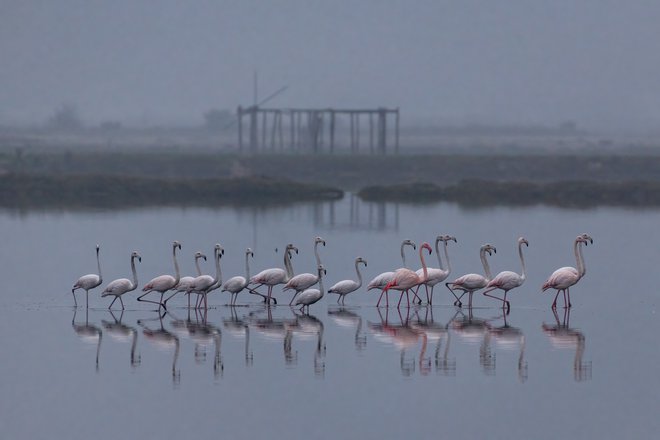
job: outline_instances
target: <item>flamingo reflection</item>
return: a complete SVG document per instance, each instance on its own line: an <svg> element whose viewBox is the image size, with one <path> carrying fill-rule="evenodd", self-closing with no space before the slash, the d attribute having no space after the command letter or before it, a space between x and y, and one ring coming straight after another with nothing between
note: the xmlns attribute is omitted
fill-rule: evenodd
<svg viewBox="0 0 660 440"><path fill-rule="evenodd" d="M224 370L224 366L221 355L221 350L222 334L219 328L209 323L207 319L207 310L199 311L195 310L197 321L188 326L189 335L195 346L195 360L198 364L206 361L206 348L213 343L215 349L214 356L214 377L217 378L221 376Z"/></svg>
<svg viewBox="0 0 660 440"><path fill-rule="evenodd" d="M138 335L137 329L122 323L123 313L123 309L118 320L115 314L110 310L108 310L114 321L101 320L103 327L113 340L123 343L131 342L130 359L131 367L137 367L141 362L141 356L135 354L136 350Z"/></svg>
<svg viewBox="0 0 660 440"><path fill-rule="evenodd" d="M180 382L180 372L176 368L176 364L178 359L180 346L179 338L174 334L163 327L163 317L167 314L166 310L163 314L158 316L158 318L138 320L137 322L143 329L143 334L146 340L154 344L158 348L168 350L173 348L174 349L171 371L172 369L172 379L175 384ZM156 329L152 329L146 326L143 322L157 319L159 322L160 328Z"/></svg>
<svg viewBox="0 0 660 440"><path fill-rule="evenodd" d="M297 364L297 352L293 352L292 347L293 330L299 325L297 318L282 318L274 319L272 315L272 311L271 307L263 307L249 313L248 318L248 324L255 332L268 340L279 340L283 341L284 355L286 365L290 366ZM265 311L267 314L266 319L258 315Z"/></svg>
<svg viewBox="0 0 660 440"><path fill-rule="evenodd" d="M324 360L326 351L326 347L323 340L324 330L324 326L323 322L313 315L306 313L297 313L293 312L297 319L297 326L291 328L292 335L296 335L302 340L312 339L316 336L316 349L314 355L314 371L316 376L323 377L325 373L325 364Z"/></svg>
<svg viewBox="0 0 660 440"><path fill-rule="evenodd" d="M76 334L80 337L83 342L90 344L97 343L95 363L97 373L99 370L99 358L102 339L102 330L97 326L90 324L88 320L88 310L86 307L85 316L85 324L75 323L76 314L76 310L74 307L74 312L72 320L72 326Z"/></svg>
<svg viewBox="0 0 660 440"><path fill-rule="evenodd" d="M466 343L475 345L480 343L479 354L479 360L485 374L494 374L495 370L495 356L492 354L489 342L489 332L491 328L489 322L493 319L487 319L475 317L473 313L473 309L469 306L467 316L460 310L451 322L451 329Z"/></svg>
<svg viewBox="0 0 660 440"><path fill-rule="evenodd" d="M414 330L421 332L425 334L429 342L436 341L435 356L435 364L436 372L448 376L455 376L456 372L456 360L448 357L451 335L448 329L448 324L442 324L434 322L433 313L433 309L430 305L425 308L424 320L419 315L419 309L415 313L416 320L412 321L410 325ZM424 360L420 358L420 369L422 365L428 365ZM444 350L441 349L444 342ZM460 312L456 312L455 316Z"/></svg>
<svg viewBox="0 0 660 440"><path fill-rule="evenodd" d="M360 352L366 348L367 338L363 331L363 320L361 316L351 311L347 308L342 306L334 308L330 307L328 311L328 316L339 326L345 328L356 328L354 340L356 349Z"/></svg>
<svg viewBox="0 0 660 440"><path fill-rule="evenodd" d="M574 378L577 382L590 380L592 376L592 362L583 362L582 358L585 350L585 337L583 333L577 329L570 327L570 308L564 308L563 319L561 323L556 309L552 309L555 319L555 325L542 323L542 330L548 337L553 347L557 349L575 349L575 353L573 367Z"/></svg>
<svg viewBox="0 0 660 440"><path fill-rule="evenodd" d="M229 318L223 318L223 326L232 336L245 339L245 362L246 366L251 366L253 363L253 353L249 350L250 338L250 334L248 322L244 319L238 317L237 313L236 306L230 305L231 317Z"/></svg>
<svg viewBox="0 0 660 440"><path fill-rule="evenodd" d="M486 344L490 346L490 341L494 340L497 347L507 351L519 349L519 355L517 365L517 373L519 381L523 383L527 380L528 376L527 369L527 363L524 359L524 355L526 344L526 340L523 331L519 328L510 325L507 320L508 313L503 310L502 317L503 321L503 325L498 327L490 326L488 332L484 340ZM493 374L495 366L495 356L493 353L492 360Z"/></svg>
<svg viewBox="0 0 660 440"><path fill-rule="evenodd" d="M407 377L411 376L415 371L415 361L414 356L411 360L406 358L406 350L416 346L421 340L420 367L422 369L422 363L427 345L427 337L425 333L411 327L409 322L410 314L410 309L406 307L406 317L404 319L399 308L397 310L399 317L399 324L390 324L388 320L389 309L386 309L384 318L379 308L377 308L381 321L380 323L368 323L368 327L373 334L375 338L387 344L393 345L400 350L400 368L403 375ZM424 366L422 374L426 374L428 368Z"/></svg>

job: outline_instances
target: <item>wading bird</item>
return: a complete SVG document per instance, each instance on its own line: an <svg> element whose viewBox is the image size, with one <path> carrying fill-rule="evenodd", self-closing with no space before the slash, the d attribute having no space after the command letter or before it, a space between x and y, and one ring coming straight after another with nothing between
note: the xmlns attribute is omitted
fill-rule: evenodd
<svg viewBox="0 0 660 440"><path fill-rule="evenodd" d="M547 280L542 286L542 290L545 291L552 288L557 291L556 295L552 304L552 308L555 309L558 296L561 291L564 295L564 301L565 307L571 307L569 288L577 283L586 273L586 268L580 244L584 244L586 247L589 243L593 244L593 239L587 233L577 236L574 242L574 251L577 265L577 269L572 267L562 267L553 272Z"/></svg>
<svg viewBox="0 0 660 440"><path fill-rule="evenodd" d="M367 290L377 289L381 289L381 294L377 303L377 307L378 307L383 296L384 293L386 297L386 305L389 306L388 296L385 292L385 287L392 279L394 275L394 270L389 272L384 272L380 274L370 281L367 286ZM405 246L411 246L416 251L416 244L409 239L406 239L401 242L400 252L402 259L403 264L403 268L406 268L405 252L404 251Z"/></svg>
<svg viewBox="0 0 660 440"><path fill-rule="evenodd" d="M291 299L289 305L291 305L298 294L318 283L319 279L317 275L309 273L303 273L294 276L286 283L283 289L284 291L289 290L294 290L294 294ZM318 253L318 245L321 244L325 247L326 243L321 237L315 237L314 249L317 265L321 265L320 257Z"/></svg>
<svg viewBox="0 0 660 440"><path fill-rule="evenodd" d="M340 281L335 284L329 289L328 288L328 293L335 293L339 295L337 302L339 305L340 299L343 306L344 304L345 296L348 294L357 290L362 286L362 276L359 269L359 264L362 263L366 268L367 264L367 261L361 257L357 257L355 261L355 268L357 275L358 281L350 280L346 280Z"/></svg>
<svg viewBox="0 0 660 440"><path fill-rule="evenodd" d="M247 248L245 254L245 259L246 273L245 277L239 276L235 276L227 280L222 287L222 291L230 292L231 296L230 305L235 305L236 300L239 293L248 285L248 281L250 278L249 257L254 257L254 254L250 248Z"/></svg>
<svg viewBox="0 0 660 440"><path fill-rule="evenodd" d="M163 297L164 293L175 288L178 284L180 279L180 274L176 254L177 249L181 250L181 245L178 241L174 241L172 245L173 247L173 259L175 271L175 276L167 275L161 275L153 279L143 287L143 294L137 298L137 300L157 304L161 307L166 308L163 302ZM142 298L153 291L161 293L160 303L152 300L143 300Z"/></svg>
<svg viewBox="0 0 660 440"><path fill-rule="evenodd" d="M496 252L496 248L488 243L480 247L480 258L485 272L485 276L480 274L472 273L464 275L451 282L444 283L448 289L449 289L456 299L453 305L462 306L461 299L465 293L469 293L469 300L468 307L472 308L472 297L474 292L486 286L492 277L489 265L486 258L486 254L491 255ZM461 290L462 293L459 298L454 291L455 290Z"/></svg>
<svg viewBox="0 0 660 440"><path fill-rule="evenodd" d="M196 302L196 308L201 306L202 300L203 300L205 309L208 307L207 298L208 293L218 287L222 282L222 276L220 264L220 259L224 254L224 250L220 244L216 244L214 248L214 258L216 269L216 273L215 277L208 275L201 275L195 278L191 283L188 289L189 296L193 292L201 295Z"/></svg>
<svg viewBox="0 0 660 440"><path fill-rule="evenodd" d="M423 251L425 248L431 255L432 251L431 245L425 242L420 246L419 253L420 260L422 267L422 274L421 276L409 269L405 268L401 268L396 271L392 280L387 285L384 290L385 290L386 294L388 290L392 289L401 291L399 302L397 307L400 307L401 301L404 293L406 294L408 307L410 307L409 290L417 286L426 281L428 274L426 263L424 258Z"/></svg>
<svg viewBox="0 0 660 440"><path fill-rule="evenodd" d="M271 298L276 305L277 303L276 299L272 297L272 290L274 285L285 284L294 276L291 260L291 254L294 250L297 255L298 249L292 244L288 244L284 253L284 265L285 269L277 268L266 269L260 272L251 278L247 287L251 294L262 296L264 298L264 302L270 304ZM267 296L255 291L256 289L264 285L268 286ZM248 287L251 285L256 285L253 287Z"/></svg>
<svg viewBox="0 0 660 440"><path fill-rule="evenodd" d="M299 294L297 299L294 305L300 305L300 311L303 312L305 307L307 307L307 311L309 314L309 306L319 301L324 295L324 290L322 278L327 273L322 265L318 265L318 274L319 282L318 280L319 288L317 289L308 289Z"/></svg>
<svg viewBox="0 0 660 440"><path fill-rule="evenodd" d="M96 256L97 262L98 274L89 274L81 276L74 284L72 288L72 293L74 301L74 304L77 308L77 302L74 291L81 288L85 290L86 296L86 307L88 307L88 291L94 288L99 286L102 282L102 278L101 271L99 255L100 247L97 243L96 248Z"/></svg>
<svg viewBox="0 0 660 440"><path fill-rule="evenodd" d="M522 285L526 278L526 269L522 249L522 245L529 246L528 241L523 237L518 238L518 251L521 263L522 271L521 275L512 271L505 271L501 272L487 284L486 289L482 294L502 301L502 308L506 306L507 310L510 310L510 303L506 299L508 291L518 287ZM500 289L504 291L504 297L500 298L496 296L487 294L496 289Z"/></svg>
<svg viewBox="0 0 660 440"><path fill-rule="evenodd" d="M448 253L447 246L448 241L458 242L455 237L447 235L442 235L435 238L435 249L439 264L439 268L427 268L428 276L427 280L417 288L416 293L417 294L421 285L425 285L427 300L428 304L432 304L433 292L434 286L443 281L448 277L451 271L451 266ZM447 262L447 267L445 270L441 259L438 245L441 240L443 243L445 258ZM419 276L423 276L423 269L421 268L416 271ZM431 292L429 297L429 286ZM419 303L421 303L421 299L419 299Z"/></svg>
<svg viewBox="0 0 660 440"><path fill-rule="evenodd" d="M118 298L124 311L124 305L121 296L126 293L134 290L137 288L138 282L135 264L136 257L141 263L141 257L136 250L131 253L130 260L131 268L133 276L133 281L126 278L117 279L109 283L101 294L101 297L110 296L115 296L115 297L108 307L109 310Z"/></svg>

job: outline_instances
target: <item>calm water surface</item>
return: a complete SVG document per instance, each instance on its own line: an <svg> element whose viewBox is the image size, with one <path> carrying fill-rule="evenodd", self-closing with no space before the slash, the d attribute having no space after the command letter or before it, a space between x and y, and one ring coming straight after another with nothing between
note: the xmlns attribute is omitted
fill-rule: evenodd
<svg viewBox="0 0 660 440"><path fill-rule="evenodd" d="M4 293L0 298L0 395L0 432L3 438L172 438L197 435L227 438L399 438L405 437L498 438L652 438L660 428L660 382L657 375L660 358L657 274L660 211L615 209L573 210L542 207L465 210L453 204L409 206L361 204L349 198L337 203L262 209L155 209L118 212L2 212L3 248L0 257ZM100 243L104 282L130 275L129 253L138 249L144 260L137 266L140 285L159 274L172 273L171 240L183 242L180 260L183 275L193 273L193 253L199 249L211 255L214 242L221 242L226 250L222 263L224 278L244 273L244 249L254 249L253 271L282 265L282 248L290 241L301 249L292 261L296 273L316 268L311 245L316 234L327 239L320 255L328 271L325 285L356 276L352 262L358 255L368 259L364 282L381 272L401 266L399 244L403 238L431 242L439 233L455 234L459 243L449 245L454 277L481 270L477 249L487 241L499 250L490 260L494 271L519 270L515 239L522 234L529 239L527 284L511 293L512 311L505 316L497 304L477 293L472 311L455 308L446 289L437 286L433 307L376 309L377 294L363 289L347 297L344 308L330 295L311 307L308 316L286 306L290 296L275 289L280 305L268 309L254 296L241 294L238 307L227 307L228 297L216 292L209 297L211 307L205 315L185 308L185 298L173 299L170 313L161 316L151 306L135 302L136 293L125 294L126 311L107 311L108 299L99 297L99 287L90 293L88 312L84 307L84 292L78 294L79 308L73 309L70 288L79 275L96 271L94 244ZM587 276L573 289L571 313L550 310L551 294L540 294L540 285L556 267L575 264L571 241L581 232L589 232L596 242L585 249ZM409 266L419 268L419 256L408 251ZM203 270L212 272L212 264L204 263ZM435 254L427 262L437 267Z"/></svg>

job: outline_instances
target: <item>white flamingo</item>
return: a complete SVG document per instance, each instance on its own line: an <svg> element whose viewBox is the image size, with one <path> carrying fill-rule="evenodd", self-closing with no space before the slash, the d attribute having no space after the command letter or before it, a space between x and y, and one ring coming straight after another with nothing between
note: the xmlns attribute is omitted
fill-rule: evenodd
<svg viewBox="0 0 660 440"><path fill-rule="evenodd" d="M431 254L432 250L431 245L425 242L420 246L419 253L420 260L422 267L422 274L421 276L409 269L405 268L401 268L396 271L393 278L386 286L384 290L386 294L391 289L397 290L401 291L400 299L397 307L400 307L401 301L404 293L407 295L408 307L410 307L409 294L410 289L419 285L426 281L428 277L428 272L426 263L424 258L423 251L425 248Z"/></svg>
<svg viewBox="0 0 660 440"><path fill-rule="evenodd" d="M116 279L108 284L101 294L101 297L110 296L115 296L115 297L108 307L109 310L118 298L124 311L124 305L121 296L126 293L135 290L138 284L138 280L135 265L135 259L137 258L140 263L141 261L141 257L137 251L133 251L130 256L131 268L133 276L133 281L125 278Z"/></svg>
<svg viewBox="0 0 660 440"><path fill-rule="evenodd" d="M226 291L231 293L230 305L235 305L236 300L239 293L248 285L248 281L250 278L249 257L254 257L254 254L250 248L247 248L245 254L245 259L246 273L245 277L239 276L235 276L227 280L222 287L222 292Z"/></svg>
<svg viewBox="0 0 660 440"><path fill-rule="evenodd" d="M526 278L526 269L522 249L522 245L529 246L528 242L524 237L520 237L517 242L518 244L518 251L521 263L522 270L521 274L511 271L505 271L501 272L487 284L486 289L482 293L485 295L496 299L502 301L502 307L506 307L508 311L510 308L510 303L506 299L508 291L518 287L522 285ZM496 296L487 294L491 291L496 289L500 289L504 291L504 298L500 298Z"/></svg>
<svg viewBox="0 0 660 440"><path fill-rule="evenodd" d="M175 288L180 280L180 275L179 268L176 256L176 250L181 248L181 244L177 241L173 241L173 259L175 271L175 276L167 275L161 275L153 279L143 287L142 291L146 292L137 298L137 300L157 304L165 308L163 301L163 297L164 293ZM153 291L158 292L161 294L160 302L149 300L143 300L142 298Z"/></svg>
<svg viewBox="0 0 660 440"><path fill-rule="evenodd" d="M318 283L319 279L317 275L310 273L303 273L294 276L287 282L283 288L284 291L289 290L294 290L294 294L291 299L289 305L291 305L298 294L304 290L310 288L317 283ZM314 250L317 266L321 264L320 257L318 251L318 245L321 244L325 247L326 243L321 237L315 237Z"/></svg>
<svg viewBox="0 0 660 440"><path fill-rule="evenodd" d="M319 301L324 295L324 290L322 278L327 273L322 265L318 265L317 269L318 271L318 281L319 289L308 289L299 294L295 303L295 305L300 305L300 311L303 312L305 307L307 307L307 311L309 314L309 306Z"/></svg>
<svg viewBox="0 0 660 440"><path fill-rule="evenodd" d="M174 293L164 301L164 305L175 295L180 292L187 293L189 287L195 277L191 276L185 276L180 278L179 282L176 287ZM197 277L202 275L201 270L199 263L200 258L205 260L203 261L207 261L207 256L199 251L194 253L194 260L197 273ZM188 307L190 307L190 295L188 295Z"/></svg>
<svg viewBox="0 0 660 440"><path fill-rule="evenodd" d="M438 260L439 268L427 268L428 276L426 281L418 286L416 293L418 292L421 285L425 286L427 301L428 304L432 304L433 292L434 286L443 281L448 277L451 272L451 264L449 258L447 247L447 243L452 240L456 243L457 241L455 237L447 235L436 236L435 245L435 249ZM443 243L445 258L447 262L447 268L445 269L441 259L438 245L441 240ZM423 276L423 269L421 268L416 271L418 276ZM431 294L429 298L429 286ZM418 300L421 304L421 299Z"/></svg>
<svg viewBox="0 0 660 440"><path fill-rule="evenodd" d="M222 283L222 276L220 264L220 260L224 253L224 249L218 242L214 248L214 258L216 269L216 273L215 277L208 275L200 275L193 280L190 285L187 292L189 295L194 292L201 296L198 297L199 301L196 301L196 307L200 307L203 298L205 308L208 306L207 301L207 296L209 292L213 290Z"/></svg>
<svg viewBox="0 0 660 440"><path fill-rule="evenodd" d="M370 281L367 286L367 290L377 289L381 289L381 294L378 301L377 306L378 307L382 298L382 297L385 292L384 288L392 279L394 275L394 271L381 273ZM402 241L400 251L403 263L403 268L407 267L406 265L405 254L404 250L405 246L411 246L416 251L416 244L409 239L407 239ZM388 299L386 296L386 300L388 304Z"/></svg>
<svg viewBox="0 0 660 440"><path fill-rule="evenodd" d="M465 293L469 293L469 308L472 308L472 296L474 292L486 286L492 277L489 265L486 258L486 254L491 255L496 252L496 248L488 243L480 247L480 258L485 272L485 276L480 274L472 273L464 275L451 282L444 283L457 300L453 304L462 307L461 299ZM461 296L457 297L454 290L461 290L462 292Z"/></svg>
<svg viewBox="0 0 660 440"><path fill-rule="evenodd" d="M291 259L291 254L293 250L297 255L298 249L292 244L288 244L284 253L284 265L285 269L277 268L266 269L251 277L247 287L251 294L262 296L264 298L264 302L270 304L271 299L277 304L276 299L272 297L272 292L273 286L281 284L286 284L294 275ZM267 296L255 291L256 289L264 285L268 286ZM251 285L256 285L253 287L248 287Z"/></svg>
<svg viewBox="0 0 660 440"><path fill-rule="evenodd" d="M97 243L96 248L96 256L97 262L98 274L89 274L81 276L74 284L72 288L72 293L74 300L74 306L78 307L77 306L77 302L74 291L81 288L85 290L86 296L86 307L88 307L88 291L101 285L102 281L101 269L99 255L100 247Z"/></svg>
<svg viewBox="0 0 660 440"><path fill-rule="evenodd" d="M571 307L569 288L577 283L586 273L586 268L580 245L581 244L588 245L588 243L593 244L593 239L587 233L577 236L574 242L574 249L577 265L577 269L572 267L562 267L553 272L547 280L542 286L542 290L545 291L551 288L557 290L552 306L555 310L558 296L560 292L564 292L564 301L565 307Z"/></svg>
<svg viewBox="0 0 660 440"><path fill-rule="evenodd" d="M357 257L355 261L355 268L357 275L358 281L350 280L351 279L339 281L335 284L329 289L328 288L328 293L335 293L339 295L337 301L338 305L341 299L341 305L344 305L345 296L359 289L362 285L363 280L359 268L359 264L362 263L366 268L367 264L367 261L361 257Z"/></svg>

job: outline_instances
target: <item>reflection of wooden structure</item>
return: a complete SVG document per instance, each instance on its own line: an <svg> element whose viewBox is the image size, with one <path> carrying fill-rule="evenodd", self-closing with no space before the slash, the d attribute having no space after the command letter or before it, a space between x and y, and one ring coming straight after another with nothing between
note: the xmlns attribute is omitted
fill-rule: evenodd
<svg viewBox="0 0 660 440"><path fill-rule="evenodd" d="M359 153L362 139L361 123L368 124L368 145L370 154L386 154L388 146L388 124L388 119L394 116L393 153L399 153L399 109L378 108L374 109L322 109L262 108L256 105L244 108L239 106L237 110L238 128L238 145L241 152L245 151L244 140L243 119L247 116L248 126L249 153L285 151L303 151L315 154L325 152L334 153L339 146L338 126L348 122L348 142L351 153Z"/></svg>

